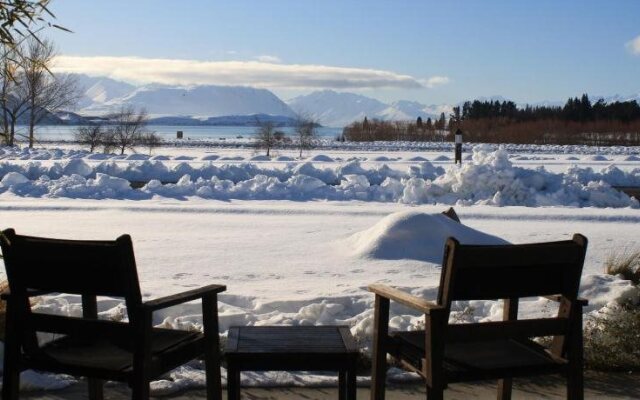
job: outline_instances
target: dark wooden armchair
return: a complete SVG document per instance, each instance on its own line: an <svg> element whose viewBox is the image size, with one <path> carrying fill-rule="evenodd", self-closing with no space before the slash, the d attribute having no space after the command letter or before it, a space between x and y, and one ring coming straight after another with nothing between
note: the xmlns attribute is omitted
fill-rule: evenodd
<svg viewBox="0 0 640 400"><path fill-rule="evenodd" d="M384 285L370 285L369 290L375 293L375 316L373 345L372 400L381 400L385 398L386 355L390 354L403 365L426 379L427 399L442 399L447 383L476 380L499 379L497 399L511 399L512 377L559 373L567 377L567 398L572 399L583 399L583 366L582 307L587 302L577 297L587 243L587 238L576 233L572 240L537 244L480 246L476 245L462 245L452 237L446 242L438 299L433 303ZM465 324L448 324L452 301L504 299L503 321ZM425 314L425 330L419 331L388 333L390 299ZM545 296L560 303L557 317L517 320L519 297ZM531 338L553 336L551 347L546 349Z"/></svg>
<svg viewBox="0 0 640 400"><path fill-rule="evenodd" d="M62 240L22 236L10 229L5 231L0 239L10 290L1 296L7 301L7 317L2 398L6 400L18 399L19 375L22 370L31 369L89 377L89 397L93 400L103 399L102 380L125 381L131 386L133 399L148 399L150 380L203 354L206 362L207 400L221 399L221 390L217 302L217 294L225 290L225 286L213 285L146 302L142 301L131 239L128 235L121 236L114 241L88 241ZM152 327L152 315L154 311L202 298L204 333L156 328ZM66 293L82 295L83 316L79 318L31 312L30 297L45 293ZM97 296L124 297L128 314L129 323L97 319ZM42 345L38 343L36 332L47 332L61 335L54 340Z"/></svg>

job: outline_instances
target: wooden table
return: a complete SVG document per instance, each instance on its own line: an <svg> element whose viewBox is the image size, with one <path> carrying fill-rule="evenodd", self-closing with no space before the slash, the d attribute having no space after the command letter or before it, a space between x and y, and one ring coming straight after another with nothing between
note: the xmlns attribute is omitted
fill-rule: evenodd
<svg viewBox="0 0 640 400"><path fill-rule="evenodd" d="M356 344L347 326L264 326L252 327L230 327L226 349L228 400L240 400L240 371L336 371L339 375L339 400L356 400L356 363L358 352Z"/></svg>

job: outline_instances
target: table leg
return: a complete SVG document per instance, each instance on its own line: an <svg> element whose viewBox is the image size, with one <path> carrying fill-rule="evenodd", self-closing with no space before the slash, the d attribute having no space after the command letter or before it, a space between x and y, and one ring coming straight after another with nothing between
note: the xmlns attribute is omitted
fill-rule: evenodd
<svg viewBox="0 0 640 400"><path fill-rule="evenodd" d="M240 371L237 369L229 366L227 370L227 386L228 400L240 400Z"/></svg>
<svg viewBox="0 0 640 400"><path fill-rule="evenodd" d="M338 391L339 395L339 400L346 400L347 389L346 385L347 381L347 371L345 370L340 370L339 373Z"/></svg>
<svg viewBox="0 0 640 400"><path fill-rule="evenodd" d="M355 366L350 368L347 372L346 396L347 400L356 400L357 394L356 396L357 388L357 382L356 378L357 378L356 370Z"/></svg>

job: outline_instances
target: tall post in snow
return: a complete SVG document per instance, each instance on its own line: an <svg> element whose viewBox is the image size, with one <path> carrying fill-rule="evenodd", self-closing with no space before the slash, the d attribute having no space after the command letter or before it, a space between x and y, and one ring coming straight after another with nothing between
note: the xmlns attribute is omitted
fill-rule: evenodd
<svg viewBox="0 0 640 400"><path fill-rule="evenodd" d="M458 128L455 134L455 164L460 164L461 166L462 160L462 131Z"/></svg>

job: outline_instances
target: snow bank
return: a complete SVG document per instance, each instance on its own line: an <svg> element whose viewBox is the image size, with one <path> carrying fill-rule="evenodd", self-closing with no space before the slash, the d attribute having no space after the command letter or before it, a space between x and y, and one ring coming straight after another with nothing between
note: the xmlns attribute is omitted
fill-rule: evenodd
<svg viewBox="0 0 640 400"><path fill-rule="evenodd" d="M360 257L379 259L414 259L439 264L442 260L444 245L448 237L454 237L464 244L507 244L505 240L473 229L455 221L442 214L428 214L417 212L400 212L389 215L367 230L352 235L349 239L354 254Z"/></svg>
<svg viewBox="0 0 640 400"><path fill-rule="evenodd" d="M313 156L310 160L310 161L321 162L333 162L334 160L330 157L326 155L320 154L319 155Z"/></svg>
<svg viewBox="0 0 640 400"><path fill-rule="evenodd" d="M43 164L38 161L31 161L24 164L0 163L0 176L8 180L0 185L0 193L9 192L22 196L41 197L147 199L157 196L186 199L193 196L210 199L311 200L350 200L396 202L411 204L439 204L511 206L638 207L639 202L611 186L640 186L640 168L627 172L610 165L597 172L590 168L570 167L565 173L555 174L540 168L533 170L513 166L505 149L493 151L487 146L478 146L474 148L471 162L461 166L451 165L445 170L426 161L410 166L403 172L383 164L364 169L357 159L338 166L317 166L312 163L287 163L282 167L263 167L250 163L214 165L210 163L196 163L183 162L171 164L156 160L125 162L103 161L90 165L81 159ZM132 190L119 180L150 182L140 190ZM323 160L323 154L315 157Z"/></svg>

